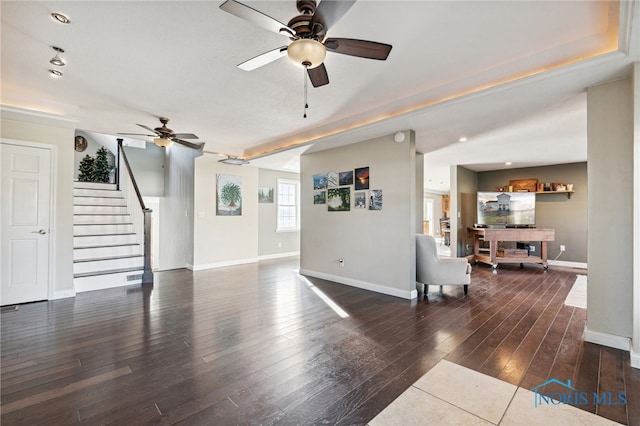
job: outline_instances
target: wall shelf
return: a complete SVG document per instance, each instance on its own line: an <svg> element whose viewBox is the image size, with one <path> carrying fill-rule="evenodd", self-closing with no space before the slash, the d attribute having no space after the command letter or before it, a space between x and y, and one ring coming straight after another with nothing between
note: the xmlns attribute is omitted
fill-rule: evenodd
<svg viewBox="0 0 640 426"><path fill-rule="evenodd" d="M537 191L534 193L539 194L567 194L568 199L572 198L571 197L571 194L575 192L576 191L570 190L572 191L566 190L562 190L564 191Z"/></svg>

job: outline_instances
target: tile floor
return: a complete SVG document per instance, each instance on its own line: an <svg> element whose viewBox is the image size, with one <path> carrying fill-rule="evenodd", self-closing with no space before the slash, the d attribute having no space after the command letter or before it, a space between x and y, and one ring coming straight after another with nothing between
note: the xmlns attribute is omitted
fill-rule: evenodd
<svg viewBox="0 0 640 426"><path fill-rule="evenodd" d="M618 424L602 417L568 405L542 405L534 408L534 393L530 391L447 361L443 359L395 400L368 424L369 426L470 425L612 425Z"/></svg>

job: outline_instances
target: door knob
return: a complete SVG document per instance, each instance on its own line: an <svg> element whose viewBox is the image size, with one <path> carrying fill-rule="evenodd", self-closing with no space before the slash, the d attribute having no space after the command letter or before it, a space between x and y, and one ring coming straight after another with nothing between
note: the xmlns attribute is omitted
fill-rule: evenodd
<svg viewBox="0 0 640 426"><path fill-rule="evenodd" d="M37 231L33 231L30 233L37 233L42 235L47 234L47 231L45 229L41 229Z"/></svg>

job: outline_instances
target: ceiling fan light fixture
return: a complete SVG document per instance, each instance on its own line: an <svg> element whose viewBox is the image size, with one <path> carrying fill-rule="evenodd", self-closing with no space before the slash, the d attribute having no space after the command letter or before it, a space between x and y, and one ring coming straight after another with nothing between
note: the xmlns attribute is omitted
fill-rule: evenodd
<svg viewBox="0 0 640 426"><path fill-rule="evenodd" d="M154 144L160 147L166 148L170 147L173 143L174 142L170 139L162 137L158 137L153 139Z"/></svg>
<svg viewBox="0 0 640 426"><path fill-rule="evenodd" d="M218 161L224 164L237 165L242 165L249 164L249 163L246 159L230 156L227 157Z"/></svg>
<svg viewBox="0 0 640 426"><path fill-rule="evenodd" d="M303 38L294 41L290 43L287 49L287 54L290 60L299 67L312 69L321 65L326 57L326 49L324 45L316 40Z"/></svg>

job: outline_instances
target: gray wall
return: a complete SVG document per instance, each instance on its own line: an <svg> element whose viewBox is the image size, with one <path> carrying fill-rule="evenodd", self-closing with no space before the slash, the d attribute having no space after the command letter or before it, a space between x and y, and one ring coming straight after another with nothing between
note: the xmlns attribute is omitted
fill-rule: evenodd
<svg viewBox="0 0 640 426"><path fill-rule="evenodd" d="M200 155L199 151L175 144L166 150L166 172L164 178L165 195L160 201L160 211L161 221L159 233L160 248L159 253L158 269L162 270L184 268L193 264L194 192L194 158Z"/></svg>
<svg viewBox="0 0 640 426"><path fill-rule="evenodd" d="M301 216L302 220L300 265L302 273L405 298L415 297L415 255L416 211L416 171L415 136L413 132L407 132L408 136L403 143L394 143L393 134L363 142L325 151L301 155ZM366 166L370 167L370 189L383 190L383 210L353 209L347 212L329 212L326 205L313 205L313 175L333 171L340 172ZM344 268L339 266L338 258L345 258Z"/></svg>
<svg viewBox="0 0 640 426"><path fill-rule="evenodd" d="M478 185L477 173L460 166L452 166L452 173L455 178L451 181L456 183L451 185L451 193L456 195L451 197L450 203L451 231L451 255L460 257L472 254L473 239L468 236L467 228L472 227L476 220L476 204Z"/></svg>
<svg viewBox="0 0 640 426"><path fill-rule="evenodd" d="M583 162L540 167L522 168L483 172L478 172L478 191L495 191L497 187L506 187L510 180L536 178L540 182L550 182L573 183L575 192L569 200L567 194L536 194L536 227L541 228L550 228L555 229L555 241L547 243L549 259L555 258L560 252L559 245L566 245L566 251L559 256L557 260L574 262L587 263L587 202L588 198L587 183L587 163ZM540 253L539 244L536 244L536 254ZM475 217L476 213L475 208L472 213Z"/></svg>
<svg viewBox="0 0 640 426"><path fill-rule="evenodd" d="M146 142L146 148L144 149L128 146L123 148L125 151L133 172L140 191L143 196L160 197L164 196L164 173L165 149L157 146L151 142Z"/></svg>
<svg viewBox="0 0 640 426"><path fill-rule="evenodd" d="M300 249L300 232L276 232L277 224L277 179L285 179L299 181L300 177L299 173L289 173L265 169L258 169L258 186L273 188L274 192L274 203L258 203L258 218L259 222L258 229L258 254L260 257L269 256L276 256L282 254L288 254L299 253Z"/></svg>
<svg viewBox="0 0 640 426"><path fill-rule="evenodd" d="M589 189L588 212L589 233L588 237L589 253L587 332L624 337L630 337L632 332L633 256L633 139L634 135L633 94L631 78L589 88L587 92L588 144L588 185Z"/></svg>

